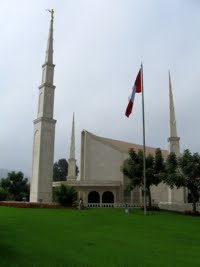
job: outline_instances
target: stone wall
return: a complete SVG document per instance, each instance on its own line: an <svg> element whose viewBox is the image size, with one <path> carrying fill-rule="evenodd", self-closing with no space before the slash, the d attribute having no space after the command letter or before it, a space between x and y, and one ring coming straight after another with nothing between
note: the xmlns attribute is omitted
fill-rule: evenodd
<svg viewBox="0 0 200 267"><path fill-rule="evenodd" d="M81 163L81 180L93 181L97 180L104 181L119 181L123 182L123 175L120 170L120 168L124 160L124 154L119 151L115 149L111 146L105 144L101 142L91 134L85 131L82 137L82 144L81 158L82 156Z"/></svg>
<svg viewBox="0 0 200 267"><path fill-rule="evenodd" d="M192 212L192 203L182 203L184 204L173 203L161 202L158 204L159 208L166 210L175 211L182 212L191 210ZM200 203L197 203L197 211L199 211L200 213Z"/></svg>

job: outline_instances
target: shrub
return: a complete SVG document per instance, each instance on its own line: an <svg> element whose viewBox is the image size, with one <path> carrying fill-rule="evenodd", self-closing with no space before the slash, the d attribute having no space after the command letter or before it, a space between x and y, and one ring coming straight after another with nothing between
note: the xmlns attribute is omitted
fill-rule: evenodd
<svg viewBox="0 0 200 267"><path fill-rule="evenodd" d="M0 201L0 206L14 207L21 208L60 208L62 207L56 204L40 203L25 202L9 201Z"/></svg>
<svg viewBox="0 0 200 267"><path fill-rule="evenodd" d="M199 211L195 211L195 212L191 210L186 210L183 212L185 215L196 216L200 216L200 212Z"/></svg>
<svg viewBox="0 0 200 267"><path fill-rule="evenodd" d="M8 193L4 188L0 187L0 201L2 201L6 200L6 199L8 195Z"/></svg>
<svg viewBox="0 0 200 267"><path fill-rule="evenodd" d="M73 187L63 185L62 183L61 186L55 188L54 191L54 198L57 202L63 206L72 206L72 205L77 198L77 193Z"/></svg>

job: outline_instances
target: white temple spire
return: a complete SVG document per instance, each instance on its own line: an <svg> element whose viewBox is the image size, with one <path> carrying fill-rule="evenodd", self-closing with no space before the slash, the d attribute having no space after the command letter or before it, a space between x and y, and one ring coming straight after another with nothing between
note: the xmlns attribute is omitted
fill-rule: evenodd
<svg viewBox="0 0 200 267"><path fill-rule="evenodd" d="M74 112L73 114L72 126L71 135L70 152L70 158L68 160L68 175L67 180L75 180L76 178L76 167L75 150L75 127Z"/></svg>
<svg viewBox="0 0 200 267"><path fill-rule="evenodd" d="M54 69L55 65L53 63L53 16L54 12L53 10L49 10L51 14L50 28L49 32L49 36L47 46L45 62L42 67L42 82L39 88L39 93L38 110L37 117L34 121L34 133L33 148L32 171L32 177L30 195L30 202L43 202L48 203L52 202L52 187L53 169L54 151L55 129L56 120L53 119L54 103L54 95L55 87L53 83L54 77Z"/></svg>
<svg viewBox="0 0 200 267"><path fill-rule="evenodd" d="M175 113L174 101L173 96L172 89L172 85L170 73L169 71L169 101L170 117L170 121L169 119L170 125L169 124L170 130L170 135L168 139L169 145L169 153L171 152L175 153L178 158L180 155L180 144L179 146L180 137L177 136L177 129ZM186 195L185 190L184 188L178 189L174 188L174 189L169 188L168 191L168 202L171 203L184 203L186 200Z"/></svg>
<svg viewBox="0 0 200 267"><path fill-rule="evenodd" d="M174 152L178 157L180 153L179 141L180 139L181 138L177 136L177 130L176 123L175 112L173 96L172 90L172 86L170 72L169 73L169 100L170 118L170 126L169 124L170 131L170 135L168 139L169 145L169 152Z"/></svg>
<svg viewBox="0 0 200 267"><path fill-rule="evenodd" d="M73 113L72 128L71 133L71 137L70 152L70 158L75 159L75 128L74 130L75 126L74 117L74 113Z"/></svg>
<svg viewBox="0 0 200 267"><path fill-rule="evenodd" d="M170 137L177 137L177 129L176 124L175 111L173 98L172 89L171 79L170 72L169 73L169 101L170 117Z"/></svg>

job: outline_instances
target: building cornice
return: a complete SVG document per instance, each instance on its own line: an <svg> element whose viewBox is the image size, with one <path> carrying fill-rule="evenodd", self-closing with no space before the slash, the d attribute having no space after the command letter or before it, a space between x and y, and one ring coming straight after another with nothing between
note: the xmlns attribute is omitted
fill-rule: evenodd
<svg viewBox="0 0 200 267"><path fill-rule="evenodd" d="M34 120L34 124L41 122L47 122L53 124L51 123L56 124L56 120L51 118L41 117L38 118Z"/></svg>
<svg viewBox="0 0 200 267"><path fill-rule="evenodd" d="M48 87L54 89L56 88L56 86L48 83L46 82L42 84L37 88L41 89L45 87Z"/></svg>

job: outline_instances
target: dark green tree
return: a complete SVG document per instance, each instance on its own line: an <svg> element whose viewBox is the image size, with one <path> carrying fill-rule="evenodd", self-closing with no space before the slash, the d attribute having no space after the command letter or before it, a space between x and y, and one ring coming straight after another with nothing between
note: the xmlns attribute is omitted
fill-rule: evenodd
<svg viewBox="0 0 200 267"><path fill-rule="evenodd" d="M65 181L67 180L68 170L68 163L66 159L59 159L58 161L54 163L53 170L53 181ZM76 176L78 175L79 171L77 165L76 168Z"/></svg>
<svg viewBox="0 0 200 267"><path fill-rule="evenodd" d="M8 195L8 193L4 188L0 187L0 201L2 201L6 200L6 199Z"/></svg>
<svg viewBox="0 0 200 267"><path fill-rule="evenodd" d="M54 188L54 194L53 198L56 199L54 200L63 206L72 205L77 199L77 193L74 188L75 187L72 187L61 184L61 186Z"/></svg>
<svg viewBox="0 0 200 267"><path fill-rule="evenodd" d="M14 172L15 171L8 173L8 174L7 178L3 178L1 181L1 187L8 192L8 197L10 200L21 201L26 199L27 200L29 199L30 189L30 187L28 183L28 179L26 178L24 178L24 174L21 172Z"/></svg>
<svg viewBox="0 0 200 267"><path fill-rule="evenodd" d="M164 161L161 150L159 148L155 150L155 155L150 154L146 156L146 190L148 198L149 205L151 208L152 203L151 202L151 191L150 187L153 185L157 186L161 181L161 175L165 170L165 166ZM143 174L143 150L139 150L137 154L132 148L129 152L129 156L127 160L125 160L123 165L121 168L122 173L130 179L130 187L133 188L138 187L136 186L142 187L144 183Z"/></svg>
<svg viewBox="0 0 200 267"><path fill-rule="evenodd" d="M53 170L53 181L66 181L68 172L68 161L67 163L66 159L59 159L58 161L54 163Z"/></svg>
<svg viewBox="0 0 200 267"><path fill-rule="evenodd" d="M197 202L199 198L200 186L200 155L197 153L192 154L188 149L184 151L183 155L178 158L176 156L174 153L170 153L167 159L166 164L166 173L164 176L164 182L172 188L175 187L179 188L182 187L186 187L190 191L192 198L193 208L193 212L196 212L196 202Z"/></svg>

